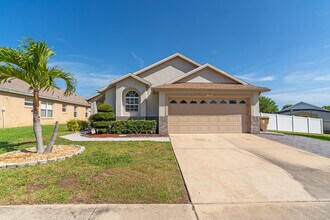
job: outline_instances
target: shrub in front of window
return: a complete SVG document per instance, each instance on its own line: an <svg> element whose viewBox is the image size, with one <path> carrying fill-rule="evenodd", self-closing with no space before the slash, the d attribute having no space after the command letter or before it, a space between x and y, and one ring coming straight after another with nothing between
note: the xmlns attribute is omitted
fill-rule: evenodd
<svg viewBox="0 0 330 220"><path fill-rule="evenodd" d="M78 131L83 130L89 127L89 125L87 121L81 120L71 119L73 120L68 121L67 124L67 129L70 131Z"/></svg>
<svg viewBox="0 0 330 220"><path fill-rule="evenodd" d="M115 121L111 123L111 133L118 134L152 134L156 133L157 122L154 120L128 120L126 121Z"/></svg>
<svg viewBox="0 0 330 220"><path fill-rule="evenodd" d="M98 108L98 112L113 112L113 107L111 105L105 104L101 104Z"/></svg>
<svg viewBox="0 0 330 220"><path fill-rule="evenodd" d="M109 130L110 122L114 121L115 119L115 114L113 111L113 110L112 106L105 104L101 104L98 108L98 112L90 116L89 119L91 122L93 127L96 128L98 134L105 133L107 133Z"/></svg>

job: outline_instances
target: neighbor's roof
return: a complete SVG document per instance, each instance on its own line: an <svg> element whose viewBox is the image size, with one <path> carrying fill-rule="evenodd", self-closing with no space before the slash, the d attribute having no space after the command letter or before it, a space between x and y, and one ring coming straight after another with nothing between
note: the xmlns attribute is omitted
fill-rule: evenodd
<svg viewBox="0 0 330 220"><path fill-rule="evenodd" d="M330 112L329 110L319 107L315 105L314 105L304 102L303 103L302 101L298 103L282 110L277 113L279 113L291 111L298 111L296 110L305 111L303 110L308 111L312 110L319 111Z"/></svg>
<svg viewBox="0 0 330 220"><path fill-rule="evenodd" d="M157 90L164 89L208 89L227 90L245 90L258 91L263 92L270 91L270 89L263 87L246 84L229 84L211 83L178 83L174 84L164 84L153 88Z"/></svg>
<svg viewBox="0 0 330 220"><path fill-rule="evenodd" d="M65 96L64 94L65 90L63 89L54 88L53 90L45 91L41 91L40 94L40 98L41 98L58 101L67 103L80 105L87 106L89 107L90 105L85 99L85 98L79 95L74 93L69 96ZM0 83L0 91L2 91L11 93L24 95L31 96L33 95L32 91L29 91L29 85L23 81L18 79L11 79L4 83Z"/></svg>

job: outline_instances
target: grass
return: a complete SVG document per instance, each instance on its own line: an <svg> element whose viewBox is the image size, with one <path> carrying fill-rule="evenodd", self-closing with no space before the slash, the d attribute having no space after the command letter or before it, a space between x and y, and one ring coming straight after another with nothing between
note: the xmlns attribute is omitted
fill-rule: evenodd
<svg viewBox="0 0 330 220"><path fill-rule="evenodd" d="M294 132L278 131L272 131L274 132L286 134L302 136L312 138L321 140L330 141L330 134L314 134L310 133Z"/></svg>
<svg viewBox="0 0 330 220"><path fill-rule="evenodd" d="M87 147L83 154L64 161L15 169L0 169L0 204L43 204L66 203L188 203L188 197L170 143L164 142L72 142L58 137L56 144L77 144ZM34 146L34 136L31 127L0 129L0 153ZM43 126L44 139L49 140L54 126ZM59 131L59 136L67 133L65 126L61 125Z"/></svg>

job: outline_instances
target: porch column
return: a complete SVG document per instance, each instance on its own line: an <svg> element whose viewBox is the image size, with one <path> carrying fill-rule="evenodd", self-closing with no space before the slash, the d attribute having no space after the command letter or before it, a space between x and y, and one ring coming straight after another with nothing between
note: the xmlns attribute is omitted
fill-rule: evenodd
<svg viewBox="0 0 330 220"><path fill-rule="evenodd" d="M93 114L97 113L97 107L96 100L93 100L91 103L91 114Z"/></svg>
<svg viewBox="0 0 330 220"><path fill-rule="evenodd" d="M166 112L166 97L165 93L160 91L159 94L159 128L159 133L165 135L169 134L168 133L168 124Z"/></svg>
<svg viewBox="0 0 330 220"><path fill-rule="evenodd" d="M250 132L254 134L256 134L260 133L260 118L259 101L259 94L253 94L251 98L251 107L250 105L251 111L251 119L250 124L251 128Z"/></svg>

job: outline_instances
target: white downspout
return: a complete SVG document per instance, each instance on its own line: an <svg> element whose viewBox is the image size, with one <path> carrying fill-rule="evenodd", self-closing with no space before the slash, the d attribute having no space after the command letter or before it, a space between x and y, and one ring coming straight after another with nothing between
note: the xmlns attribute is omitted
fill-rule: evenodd
<svg viewBox="0 0 330 220"><path fill-rule="evenodd" d="M2 127L5 128L6 128L5 118L6 120L5 115L5 107L2 107L2 113L3 123Z"/></svg>

